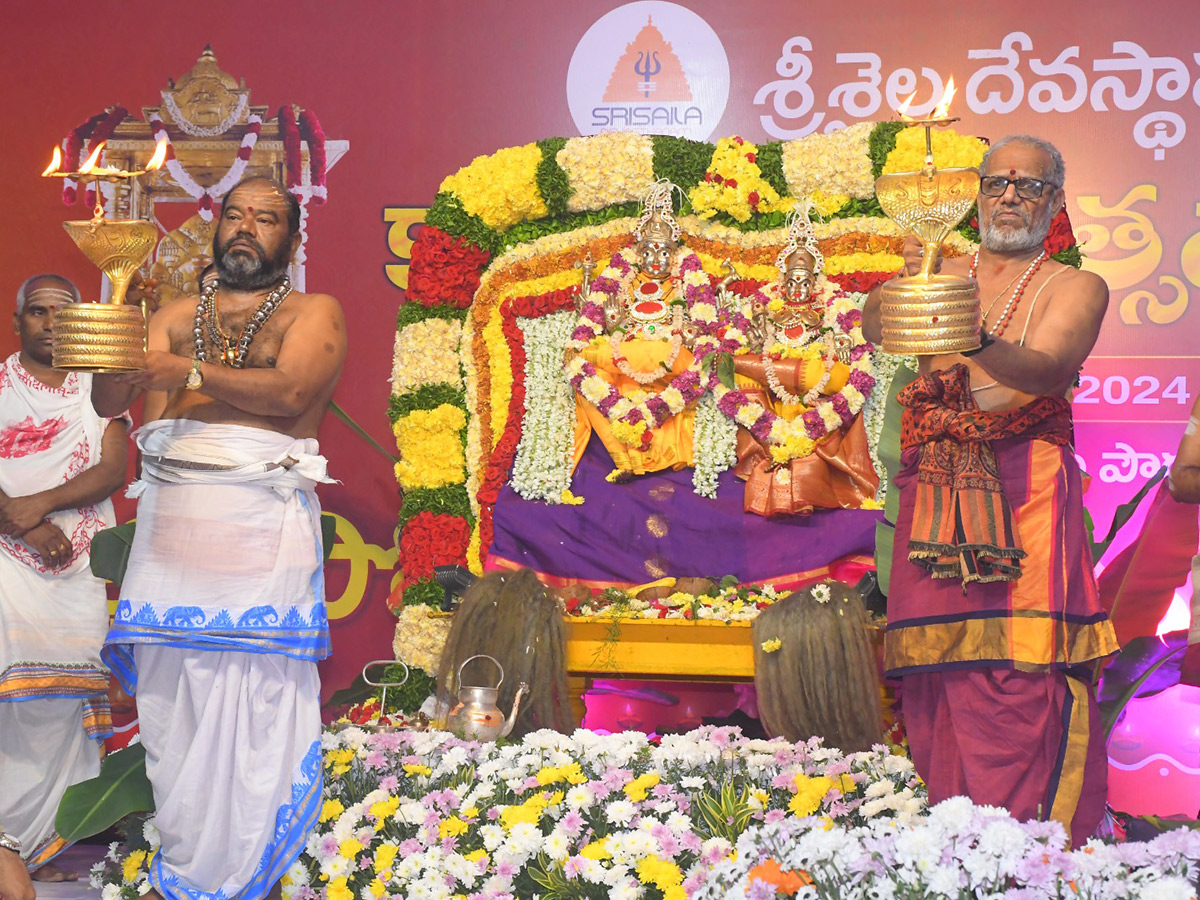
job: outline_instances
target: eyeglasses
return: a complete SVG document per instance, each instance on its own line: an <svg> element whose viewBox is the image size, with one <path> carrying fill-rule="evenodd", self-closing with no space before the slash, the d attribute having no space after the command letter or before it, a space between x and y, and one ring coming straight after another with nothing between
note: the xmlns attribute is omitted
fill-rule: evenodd
<svg viewBox="0 0 1200 900"><path fill-rule="evenodd" d="M997 175L982 177L980 181L980 194L991 197L1000 197L1004 195L1009 185L1013 185L1018 197L1025 200L1035 200L1040 198L1046 188L1056 189L1060 186L1044 180L1027 177L1012 179Z"/></svg>

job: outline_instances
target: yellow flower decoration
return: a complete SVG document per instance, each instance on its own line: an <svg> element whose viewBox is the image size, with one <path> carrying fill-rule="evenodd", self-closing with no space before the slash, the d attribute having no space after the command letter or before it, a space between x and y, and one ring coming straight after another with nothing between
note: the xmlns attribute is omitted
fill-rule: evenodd
<svg viewBox="0 0 1200 900"><path fill-rule="evenodd" d="M355 896L352 890L348 886L346 877L338 877L330 882L325 892L326 900L355 900Z"/></svg>
<svg viewBox="0 0 1200 900"><path fill-rule="evenodd" d="M988 146L983 141L975 137L961 135L950 129L934 129L932 133L932 147L935 164L940 168L965 167L978 167ZM925 129L920 127L911 127L899 132L896 139L896 144L886 160L882 170L883 174L918 171L923 167L925 156Z"/></svg>
<svg viewBox="0 0 1200 900"><path fill-rule="evenodd" d="M803 458L811 455L817 443L805 436L797 434L790 434L781 444L771 445L770 450L773 459L777 464L782 464L794 458Z"/></svg>
<svg viewBox="0 0 1200 900"><path fill-rule="evenodd" d="M598 861L603 860L610 859L612 855L607 846L608 837L595 841L591 842L580 850L579 855L584 858Z"/></svg>
<svg viewBox="0 0 1200 900"><path fill-rule="evenodd" d="M782 645L782 640L778 638L774 638L762 642L760 646L765 653L772 653L778 651Z"/></svg>
<svg viewBox="0 0 1200 900"><path fill-rule="evenodd" d="M801 772L795 775L796 793L789 803L789 810L798 817L803 817L811 815L820 807L821 802L824 797L834 785L832 779L826 776L820 776L810 777Z"/></svg>
<svg viewBox="0 0 1200 900"><path fill-rule="evenodd" d="M648 426L644 420L632 424L624 421L617 421L612 424L612 430L617 439L627 446L637 447L641 445L641 438Z"/></svg>
<svg viewBox="0 0 1200 900"><path fill-rule="evenodd" d="M825 274L830 275L858 272L896 272L903 266L903 258L898 254L882 252L872 253L858 252L827 258L825 262Z"/></svg>
<svg viewBox="0 0 1200 900"><path fill-rule="evenodd" d="M748 221L753 214L791 210L795 200L780 195L763 176L756 160L757 146L738 136L719 139L703 183L691 189L689 196L696 214L703 218L710 218L718 212L723 212L742 222Z"/></svg>
<svg viewBox="0 0 1200 900"><path fill-rule="evenodd" d="M660 780L660 775L656 772L648 772L636 778L625 786L623 790L629 799L638 802L646 800L648 790L658 784Z"/></svg>
<svg viewBox="0 0 1200 900"><path fill-rule="evenodd" d="M132 883L136 881L142 865L146 858L146 851L142 850L138 850L130 854L124 861L122 865L122 874L123 878L126 883Z"/></svg>
<svg viewBox="0 0 1200 900"><path fill-rule="evenodd" d="M443 839L460 835L468 831L470 827L466 822L456 816L451 816L441 822L438 827L439 837Z"/></svg>
<svg viewBox="0 0 1200 900"><path fill-rule="evenodd" d="M325 822L338 817L344 812L344 807L340 800L336 799L329 799L324 802L319 818L319 822Z"/></svg>
<svg viewBox="0 0 1200 900"><path fill-rule="evenodd" d="M376 847L374 854L374 869L376 873L381 873L390 869L398 853L398 845L390 843L384 843Z"/></svg>
<svg viewBox="0 0 1200 900"><path fill-rule="evenodd" d="M828 193L818 189L813 191L810 197L814 208L821 216L831 216L848 204L851 198L847 194L837 193Z"/></svg>
<svg viewBox="0 0 1200 900"><path fill-rule="evenodd" d="M523 804L515 806L508 806L501 810L500 817L501 823L507 830L521 823L534 825L539 822L544 808L536 805Z"/></svg>
<svg viewBox="0 0 1200 900"><path fill-rule="evenodd" d="M682 886L683 874L678 865L673 862L652 855L642 858L637 865L637 873L640 883L654 886L665 892L670 888Z"/></svg>
<svg viewBox="0 0 1200 900"><path fill-rule="evenodd" d="M433 488L463 483L465 459L460 433L467 423L463 410L450 404L444 404L432 410L416 410L397 420L394 430L401 459L395 468L397 479L405 490L416 488Z"/></svg>
<svg viewBox="0 0 1200 900"><path fill-rule="evenodd" d="M480 156L441 183L440 191L453 193L462 204L465 211L478 217L489 227L499 230L504 230L522 221L543 218L549 213L537 187L536 175L542 156L536 142L522 146L503 149L489 156Z"/></svg>

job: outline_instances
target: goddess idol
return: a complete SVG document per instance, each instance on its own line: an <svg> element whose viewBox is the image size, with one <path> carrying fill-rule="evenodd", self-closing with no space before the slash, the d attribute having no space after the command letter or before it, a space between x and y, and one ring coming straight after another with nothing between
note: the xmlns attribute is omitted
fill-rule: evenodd
<svg viewBox="0 0 1200 900"><path fill-rule="evenodd" d="M722 395L718 406L739 423L736 472L746 483L744 506L746 511L765 516L809 513L818 508L853 509L872 504L878 487L860 411L875 382L870 369L873 347L861 334L861 311L844 292L822 274L824 262L808 215L797 211L789 219L786 244L776 259L780 279L749 297L745 330L749 352L735 356L736 390Z"/></svg>
<svg viewBox="0 0 1200 900"><path fill-rule="evenodd" d="M675 186L663 180L650 188L634 232L634 245L618 251L580 299L577 324L568 347L565 375L576 390L576 424L574 464L578 464L593 431L600 437L615 466L609 480L624 481L641 474L693 465L694 403L710 390L715 377L705 358L718 349L716 293L697 256L680 245L680 228L671 208Z"/></svg>

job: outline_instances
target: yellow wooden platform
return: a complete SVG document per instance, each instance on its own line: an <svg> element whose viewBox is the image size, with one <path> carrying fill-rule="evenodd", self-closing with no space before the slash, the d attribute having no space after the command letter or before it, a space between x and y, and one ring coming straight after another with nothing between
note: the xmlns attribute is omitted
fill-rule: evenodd
<svg viewBox="0 0 1200 900"><path fill-rule="evenodd" d="M566 661L572 706L579 722L585 710L582 698L594 678L627 678L651 680L712 681L753 681L754 665L751 623L677 620L623 619L572 616L565 618L567 640Z"/></svg>

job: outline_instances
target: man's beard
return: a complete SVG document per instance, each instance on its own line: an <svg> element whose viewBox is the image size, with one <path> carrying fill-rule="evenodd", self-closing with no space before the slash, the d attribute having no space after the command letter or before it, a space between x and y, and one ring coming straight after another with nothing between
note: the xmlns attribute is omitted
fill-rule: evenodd
<svg viewBox="0 0 1200 900"><path fill-rule="evenodd" d="M1050 230L1052 217L1047 207L1039 222L1039 216L1027 216L1026 221L1020 228L1009 226L1003 228L992 225L990 219L986 224L981 221L980 234L981 246L990 251L1003 253L1028 252L1041 248Z"/></svg>
<svg viewBox="0 0 1200 900"><path fill-rule="evenodd" d="M222 246L214 241L214 262L217 268L220 285L231 290L252 291L274 286L280 282L287 271L290 261L290 244L286 243L281 246L274 257L268 257L264 247L254 239L246 236L234 236ZM243 252L240 248L231 254L229 247L235 242L247 243L254 253Z"/></svg>

